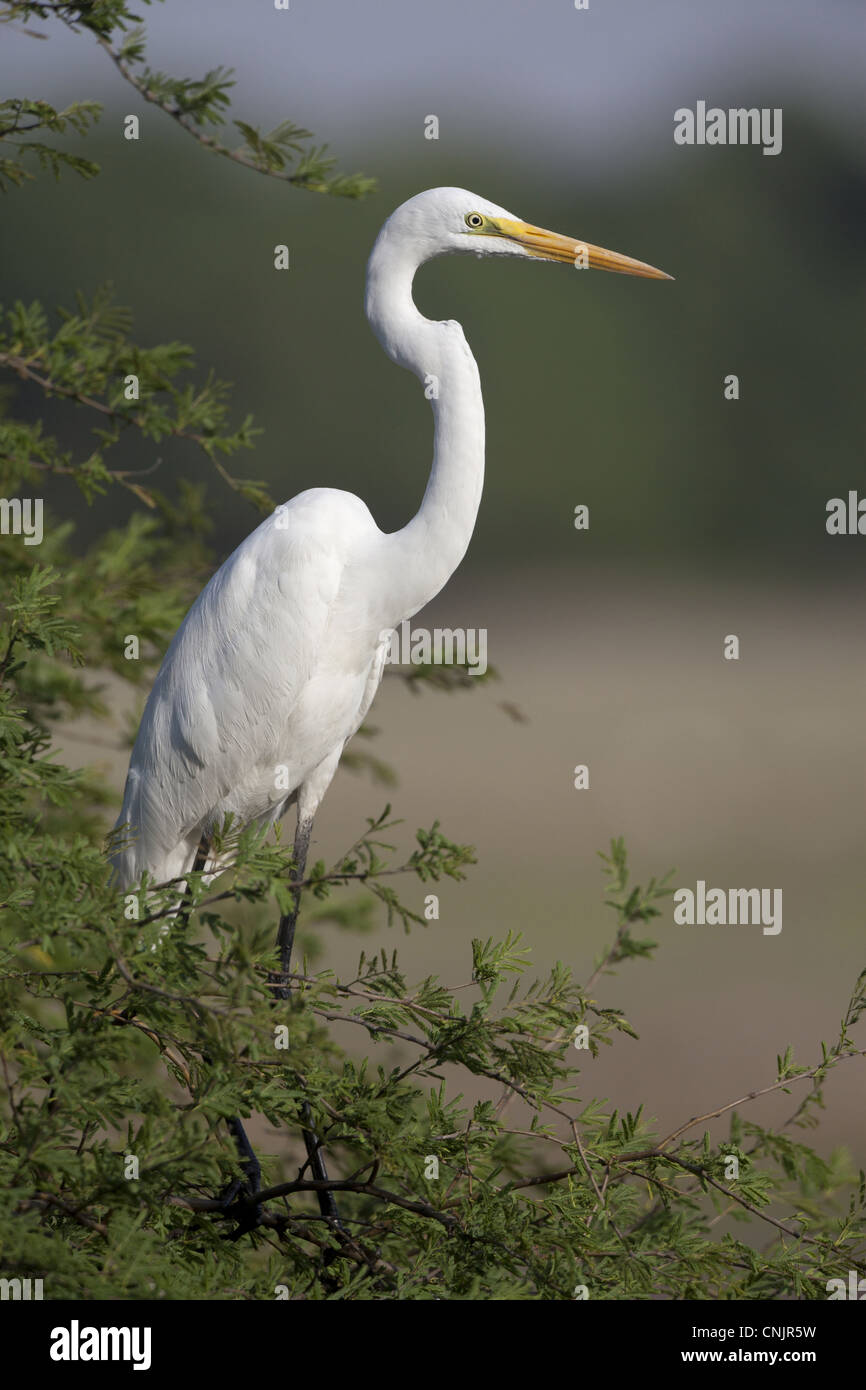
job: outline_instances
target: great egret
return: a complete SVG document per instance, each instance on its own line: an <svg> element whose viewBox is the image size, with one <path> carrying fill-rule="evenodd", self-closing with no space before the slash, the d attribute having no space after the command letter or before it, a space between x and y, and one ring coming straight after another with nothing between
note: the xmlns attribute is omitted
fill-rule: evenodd
<svg viewBox="0 0 866 1390"><path fill-rule="evenodd" d="M132 837L114 854L115 879L126 888L146 871L153 882L182 879L194 866L213 876L222 866L210 847L212 833L231 813L235 825L267 828L297 803L293 881L302 881L315 813L337 769L342 751L365 717L382 678L389 633L434 598L460 563L472 535L482 491L484 463L484 408L477 366L458 322L427 320L412 299L413 276L422 263L446 253L465 253L556 262L656 279L672 278L642 262L535 226L466 190L445 187L422 192L397 208L382 227L368 261L365 309L372 328L390 359L413 372L428 389L435 424L433 465L420 509L404 528L388 535L379 529L365 503L350 492L311 488L275 510L223 563L192 605L166 653L145 708L131 758L119 822ZM300 890L296 886L293 911L280 922L281 971L287 976Z"/></svg>

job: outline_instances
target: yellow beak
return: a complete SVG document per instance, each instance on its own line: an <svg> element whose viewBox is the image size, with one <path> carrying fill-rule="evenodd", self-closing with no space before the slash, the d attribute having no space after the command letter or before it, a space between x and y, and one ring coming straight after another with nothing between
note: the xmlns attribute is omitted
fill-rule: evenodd
<svg viewBox="0 0 866 1390"><path fill-rule="evenodd" d="M573 264L577 269L594 268L646 278L669 280L674 278L657 268L628 256L518 221L503 218L491 219L492 234L502 236L521 244L532 256L542 259Z"/></svg>

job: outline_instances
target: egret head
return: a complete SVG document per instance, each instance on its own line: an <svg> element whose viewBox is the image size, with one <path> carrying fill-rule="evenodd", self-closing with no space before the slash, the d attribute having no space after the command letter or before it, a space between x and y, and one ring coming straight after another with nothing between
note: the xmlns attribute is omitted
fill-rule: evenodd
<svg viewBox="0 0 866 1390"><path fill-rule="evenodd" d="M418 263L444 254L469 252L479 256L503 255L569 264L580 269L602 269L646 278L671 279L667 274L641 261L522 221L506 210L464 189L444 187L424 191L397 208L382 231L389 239L399 240L411 246Z"/></svg>

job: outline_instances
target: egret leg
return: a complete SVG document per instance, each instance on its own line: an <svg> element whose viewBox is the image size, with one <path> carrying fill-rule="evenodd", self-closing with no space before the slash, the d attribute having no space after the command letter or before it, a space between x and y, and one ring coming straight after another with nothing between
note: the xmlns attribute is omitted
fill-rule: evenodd
<svg viewBox="0 0 866 1390"><path fill-rule="evenodd" d="M280 920L277 941L280 952L280 965L282 981L280 987L276 992L276 998L289 999L291 991L285 978L289 973L297 920L301 899L301 884L303 880L312 832L313 816L302 816L299 809L297 826L293 849L293 865L290 876L292 887L292 906L290 912L282 916Z"/></svg>
<svg viewBox="0 0 866 1390"><path fill-rule="evenodd" d="M220 1200L224 1208L230 1207L241 1190L245 1185L250 1196L255 1196L262 1188L260 1165L239 1115L228 1119L227 1123L234 1140L245 1179L237 1178L220 1194ZM242 1219L230 1238L234 1240L259 1224L262 1208L257 1205ZM209 843L204 834L200 841L193 866L193 872L200 872L205 866L209 851ZM186 925L189 913L188 909L180 914L181 919ZM205 1052L204 1059L209 1066L212 1060Z"/></svg>
<svg viewBox="0 0 866 1390"><path fill-rule="evenodd" d="M291 988L288 982L295 932L301 899L301 885L303 881L313 824L313 815L302 816L299 805L297 826L293 850L293 866L290 877L292 885L292 906L290 912L281 917L277 939L280 955L280 974L271 978L276 985L275 994L276 999L287 1000L291 995ZM303 1134L310 1170L314 1181L328 1182L328 1175L320 1140L316 1133L309 1104L305 1101L302 1107ZM316 1192L321 1215L336 1227L342 1229L333 1192L327 1188Z"/></svg>

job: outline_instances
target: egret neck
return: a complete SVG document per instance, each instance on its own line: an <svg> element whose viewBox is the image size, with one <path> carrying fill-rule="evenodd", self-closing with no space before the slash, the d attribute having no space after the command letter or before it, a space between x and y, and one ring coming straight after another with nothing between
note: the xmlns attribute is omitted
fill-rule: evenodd
<svg viewBox="0 0 866 1390"><path fill-rule="evenodd" d="M420 509L404 528L386 537L393 563L389 564L389 598L404 617L410 617L437 594L460 563L468 547L477 516L483 486L485 437L484 410L478 368L459 323L430 321L419 312L412 297L413 274L430 256L411 249L389 234L387 223L372 250L368 265L365 309L369 322L390 359L413 372L422 383L434 414L434 447L432 468Z"/></svg>

